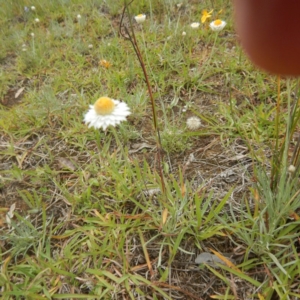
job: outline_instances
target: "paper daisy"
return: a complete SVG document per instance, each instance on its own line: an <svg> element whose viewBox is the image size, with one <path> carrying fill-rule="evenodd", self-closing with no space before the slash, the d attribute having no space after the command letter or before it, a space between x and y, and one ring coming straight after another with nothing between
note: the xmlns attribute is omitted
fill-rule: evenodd
<svg viewBox="0 0 300 300"><path fill-rule="evenodd" d="M210 28L214 31L220 31L225 27L227 23L226 22L219 19L216 20L210 23L209 27L210 25Z"/></svg>
<svg viewBox="0 0 300 300"><path fill-rule="evenodd" d="M143 23L146 19L146 15L144 14L140 14L134 17L137 23Z"/></svg>
<svg viewBox="0 0 300 300"><path fill-rule="evenodd" d="M96 101L94 105L90 105L90 110L86 113L84 117L84 121L89 127L93 127L97 129L102 128L105 130L109 125L116 126L122 121L126 120L126 116L130 115L130 110L127 104L123 102L106 97L101 97Z"/></svg>
<svg viewBox="0 0 300 300"><path fill-rule="evenodd" d="M201 124L201 120L197 117L193 116L193 117L188 118L186 123L188 128L188 129L193 130L198 130L196 129L200 128Z"/></svg>
<svg viewBox="0 0 300 300"><path fill-rule="evenodd" d="M197 29L200 25L200 23L198 22L193 22L195 23L191 23L190 25L193 29Z"/></svg>

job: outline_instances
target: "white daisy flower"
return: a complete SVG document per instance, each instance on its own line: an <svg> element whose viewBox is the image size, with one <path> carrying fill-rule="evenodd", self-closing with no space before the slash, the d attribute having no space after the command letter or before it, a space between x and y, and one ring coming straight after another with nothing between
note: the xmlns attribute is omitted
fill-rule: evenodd
<svg viewBox="0 0 300 300"><path fill-rule="evenodd" d="M79 20L81 19L81 15L79 13L77 16L78 21Z"/></svg>
<svg viewBox="0 0 300 300"><path fill-rule="evenodd" d="M196 29L200 26L200 23L198 22L194 22L190 24L191 28Z"/></svg>
<svg viewBox="0 0 300 300"><path fill-rule="evenodd" d="M184 30L182 33L182 36L185 36L186 34L186 32Z"/></svg>
<svg viewBox="0 0 300 300"><path fill-rule="evenodd" d="M193 130L198 130L196 129L200 128L201 124L201 120L197 117L193 116L193 117L188 118L186 123L188 128L188 129Z"/></svg>
<svg viewBox="0 0 300 300"><path fill-rule="evenodd" d="M36 7L35 6L31 6L31 10L34 11L36 10Z"/></svg>
<svg viewBox="0 0 300 300"><path fill-rule="evenodd" d="M137 23L139 23L139 24L144 22L146 19L146 15L144 14L140 14L134 17Z"/></svg>
<svg viewBox="0 0 300 300"><path fill-rule="evenodd" d="M126 116L130 115L130 110L127 104L123 102L106 97L101 97L96 101L94 105L90 105L90 110L85 114L84 119L85 124L89 124L88 127L93 127L97 129L102 128L105 130L109 125L116 126L122 121L126 120Z"/></svg>
<svg viewBox="0 0 300 300"><path fill-rule="evenodd" d="M210 25L210 28L214 31L220 31L225 27L227 23L226 22L219 19L216 20L210 23L209 27Z"/></svg>
<svg viewBox="0 0 300 300"><path fill-rule="evenodd" d="M41 21L37 18L35 18L35 22L37 23Z"/></svg>

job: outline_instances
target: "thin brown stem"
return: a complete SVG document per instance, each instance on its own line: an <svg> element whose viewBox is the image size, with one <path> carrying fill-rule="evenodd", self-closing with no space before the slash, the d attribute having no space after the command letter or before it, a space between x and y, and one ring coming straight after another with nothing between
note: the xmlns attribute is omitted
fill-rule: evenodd
<svg viewBox="0 0 300 300"><path fill-rule="evenodd" d="M153 123L157 138L157 154L159 170L159 174L161 179L162 191L164 194L165 190L165 185L164 181L162 164L163 158L163 151L161 141L160 133L158 125L157 118L155 102L150 82L149 78L143 58L137 42L132 23L132 20L129 11L129 5L135 0L132 0L128 3L124 0L124 8L122 13L119 31L120 35L131 42L132 45L138 59L143 72L151 102L152 113L153 117ZM124 23L124 19L126 10L129 16L129 22L130 24L129 29ZM122 30L122 28L125 32L125 35Z"/></svg>

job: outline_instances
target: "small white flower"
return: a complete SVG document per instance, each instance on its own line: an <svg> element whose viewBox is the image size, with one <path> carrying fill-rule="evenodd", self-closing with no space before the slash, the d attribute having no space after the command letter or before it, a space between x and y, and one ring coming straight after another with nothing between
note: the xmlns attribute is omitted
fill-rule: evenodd
<svg viewBox="0 0 300 300"><path fill-rule="evenodd" d="M92 49L93 47L92 43L91 45L90 43L88 46L89 49Z"/></svg>
<svg viewBox="0 0 300 300"><path fill-rule="evenodd" d="M81 15L79 13L77 16L78 21L79 20L81 19Z"/></svg>
<svg viewBox="0 0 300 300"><path fill-rule="evenodd" d="M185 36L186 34L186 32L184 30L182 33L182 36Z"/></svg>
<svg viewBox="0 0 300 300"><path fill-rule="evenodd" d="M36 10L36 7L35 6L31 6L31 10L34 11Z"/></svg>
<svg viewBox="0 0 300 300"><path fill-rule="evenodd" d="M193 117L188 118L186 123L188 128L188 129L193 130L198 130L196 129L200 128L201 124L201 120L197 117L193 116Z"/></svg>
<svg viewBox="0 0 300 300"><path fill-rule="evenodd" d="M41 21L37 18L35 18L35 22L37 23Z"/></svg>
<svg viewBox="0 0 300 300"><path fill-rule="evenodd" d="M139 23L139 24L144 22L146 19L146 15L144 14L140 14L134 17L137 23Z"/></svg>
<svg viewBox="0 0 300 300"><path fill-rule="evenodd" d="M29 11L29 8L26 6L24 6L24 11L27 12Z"/></svg>
<svg viewBox="0 0 300 300"><path fill-rule="evenodd" d="M210 23L209 27L210 25L210 28L214 31L220 31L225 27L227 23L226 22L219 19L216 20Z"/></svg>
<svg viewBox="0 0 300 300"><path fill-rule="evenodd" d="M200 23L198 22L194 22L190 24L191 28L196 29L200 26Z"/></svg>
<svg viewBox="0 0 300 300"><path fill-rule="evenodd" d="M106 97L101 97L96 101L94 105L90 105L90 110L86 113L84 117L84 121L89 127L93 127L97 129L102 128L105 130L109 125L116 126L122 121L126 120L126 116L130 115L130 110L127 104L123 102Z"/></svg>
<svg viewBox="0 0 300 300"><path fill-rule="evenodd" d="M296 167L294 165L290 165L288 168L288 172L293 173L296 171Z"/></svg>
<svg viewBox="0 0 300 300"><path fill-rule="evenodd" d="M35 35L32 31L30 34L33 38Z"/></svg>

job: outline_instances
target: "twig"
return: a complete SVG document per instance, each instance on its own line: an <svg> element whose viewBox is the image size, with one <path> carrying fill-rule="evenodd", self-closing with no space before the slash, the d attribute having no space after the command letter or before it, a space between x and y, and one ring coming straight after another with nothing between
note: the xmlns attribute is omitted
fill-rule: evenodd
<svg viewBox="0 0 300 300"><path fill-rule="evenodd" d="M132 22L129 11L129 7L134 0L132 0L128 3L124 0L124 8L122 13L120 25L119 30L119 34L125 39L130 41L132 45L141 66L145 79L151 102L152 111L154 128L157 136L157 153L159 170L159 174L161 179L162 191L163 195L165 192L165 186L163 174L163 169L162 165L163 157L163 150L161 142L160 132L158 126L156 111L155 103L148 75L144 61L137 42L133 28ZM130 28L128 28L124 23L124 17L127 10L129 17ZM122 31L123 28L126 34L126 36Z"/></svg>

